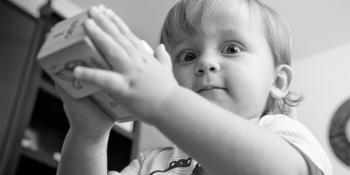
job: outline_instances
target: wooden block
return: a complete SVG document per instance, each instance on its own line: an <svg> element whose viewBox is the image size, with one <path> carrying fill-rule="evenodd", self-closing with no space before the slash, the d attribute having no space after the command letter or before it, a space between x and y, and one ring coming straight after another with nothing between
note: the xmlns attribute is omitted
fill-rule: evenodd
<svg viewBox="0 0 350 175"><path fill-rule="evenodd" d="M82 24L88 17L87 12L83 13L59 23L54 26L49 33L42 47L39 52L37 59L40 65L56 83L60 86L72 97L76 99L87 97L91 100L115 121L122 122L132 120L132 117L126 112L118 106L114 99L100 88L93 85L82 82L74 78L73 71L76 66L82 66L94 68L109 69L109 67L107 63L100 54L84 31Z"/></svg>
<svg viewBox="0 0 350 175"><path fill-rule="evenodd" d="M59 23L52 28L38 55L38 61L41 66L52 78L60 86L70 95L74 98L81 98L102 90L101 89L90 84L79 81L73 77L73 71L76 66L94 67L108 69L108 65L106 63L85 33L82 24L88 17L86 13L84 13Z"/></svg>
<svg viewBox="0 0 350 175"><path fill-rule="evenodd" d="M124 122L133 121L134 119L131 115L118 105L114 97L107 93L103 91L102 91L95 93L88 97L100 108L103 109L104 112L114 121L120 122Z"/></svg>

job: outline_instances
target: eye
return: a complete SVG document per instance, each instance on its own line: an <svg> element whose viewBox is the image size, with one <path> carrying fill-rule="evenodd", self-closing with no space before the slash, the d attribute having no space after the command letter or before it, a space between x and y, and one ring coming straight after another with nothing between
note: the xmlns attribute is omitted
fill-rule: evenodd
<svg viewBox="0 0 350 175"><path fill-rule="evenodd" d="M227 54L230 55L235 54L235 55L240 53L243 49L243 47L239 44L235 42L228 42L230 43L226 43L222 49L221 51L223 54Z"/></svg>
<svg viewBox="0 0 350 175"><path fill-rule="evenodd" d="M176 59L176 63L185 63L193 61L195 59L196 59L197 56L196 55L193 51L189 50L185 50L183 51L178 55Z"/></svg>

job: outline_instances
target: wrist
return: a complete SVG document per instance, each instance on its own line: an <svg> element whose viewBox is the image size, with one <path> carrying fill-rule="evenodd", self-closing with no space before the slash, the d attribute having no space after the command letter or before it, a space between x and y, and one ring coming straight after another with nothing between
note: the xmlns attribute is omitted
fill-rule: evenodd
<svg viewBox="0 0 350 175"><path fill-rule="evenodd" d="M78 141L83 142L87 144L96 144L100 143L107 142L109 137L110 131L112 129L96 130L82 130L77 128L71 127L69 131L70 133L70 137L77 140Z"/></svg>
<svg viewBox="0 0 350 175"><path fill-rule="evenodd" d="M152 123L150 123L156 127L160 127L160 125L167 125L168 121L169 121L169 117L176 117L177 114L176 113L175 115L173 110L167 110L169 109L173 109L175 103L183 103L178 100L179 98L183 100L181 97L186 96L186 93L187 89L178 85L179 86L175 86L162 100L159 104L159 105L154 112L150 118L153 118Z"/></svg>

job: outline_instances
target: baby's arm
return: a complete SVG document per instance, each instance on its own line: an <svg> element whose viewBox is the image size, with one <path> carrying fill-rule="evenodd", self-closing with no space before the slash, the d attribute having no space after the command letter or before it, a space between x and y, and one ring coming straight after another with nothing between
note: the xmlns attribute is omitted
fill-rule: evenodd
<svg viewBox="0 0 350 175"><path fill-rule="evenodd" d="M107 175L107 157L106 153L109 133L114 123L108 117L87 99L81 99L77 100L73 99L59 87L56 87L64 103L64 108L70 124L70 128L64 142L57 174L60 175L72 175L76 174L93 175Z"/></svg>
<svg viewBox="0 0 350 175"><path fill-rule="evenodd" d="M97 141L84 138L80 135L75 133L70 129L67 135L65 141L62 151L62 156L59 165L57 174L60 175L69 175L67 174L76 175L82 174L87 175L107 175L107 158L106 154L108 138L108 134L104 137Z"/></svg>
<svg viewBox="0 0 350 175"><path fill-rule="evenodd" d="M122 21L110 11L101 11L94 8L91 12L93 20L86 21L86 29L90 37L107 60L112 65L113 71L77 67L74 72L76 77L102 87L113 94L122 106L141 120L154 125L186 152L202 163L205 168L215 174L270 174L306 174L306 163L298 152L280 138L260 128L246 120L211 103L193 92L178 85L169 70L170 60L169 56L162 45L157 49L156 54L158 61L150 54L146 52L138 38L134 36Z"/></svg>
<svg viewBox="0 0 350 175"><path fill-rule="evenodd" d="M163 104L159 113L157 126L165 135L171 139L181 148L200 162L209 170L214 174L260 174L267 175L307 174L307 167L305 162L301 155L285 141L278 137L243 118L214 105L191 91L184 89L176 92L167 100Z"/></svg>

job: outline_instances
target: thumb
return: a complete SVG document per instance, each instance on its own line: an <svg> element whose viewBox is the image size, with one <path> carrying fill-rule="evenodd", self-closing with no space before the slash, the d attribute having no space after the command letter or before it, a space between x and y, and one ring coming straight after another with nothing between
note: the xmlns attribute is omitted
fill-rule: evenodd
<svg viewBox="0 0 350 175"><path fill-rule="evenodd" d="M172 64L170 55L168 53L165 48L164 44L160 44L157 48L155 54L155 56L160 63L164 65L171 70L172 70Z"/></svg>
<svg viewBox="0 0 350 175"><path fill-rule="evenodd" d="M74 76L79 80L98 86L107 91L119 94L123 93L127 86L127 83L125 79L118 73L107 70L93 68L83 67L77 66L74 70Z"/></svg>

